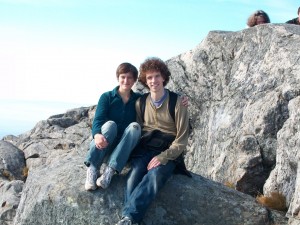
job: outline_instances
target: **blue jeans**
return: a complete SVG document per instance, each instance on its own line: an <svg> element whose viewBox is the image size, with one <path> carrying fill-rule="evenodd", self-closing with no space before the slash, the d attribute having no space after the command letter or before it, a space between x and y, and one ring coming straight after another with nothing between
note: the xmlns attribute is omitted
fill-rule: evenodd
<svg viewBox="0 0 300 225"><path fill-rule="evenodd" d="M131 169L128 175L127 184L125 195L125 203L122 214L123 217L128 216L135 223L140 223L145 214L147 209L152 201L156 196L166 182L171 176L176 166L174 162L170 160L166 165L161 165L152 169L148 171L147 166L151 159L159 153L152 151L148 151L142 156L133 159L131 163Z"/></svg>
<svg viewBox="0 0 300 225"><path fill-rule="evenodd" d="M95 145L94 138L90 144L90 148L86 157L85 164L88 165L93 165L98 170L102 164L105 157L109 156L107 165L114 169L119 173L120 173L126 164L132 151L139 141L141 134L141 129L139 124L135 122L130 123L124 132L121 138L117 138L117 124L113 121L107 121L101 128L101 132L107 140L109 144L107 148L102 149L98 149Z"/></svg>

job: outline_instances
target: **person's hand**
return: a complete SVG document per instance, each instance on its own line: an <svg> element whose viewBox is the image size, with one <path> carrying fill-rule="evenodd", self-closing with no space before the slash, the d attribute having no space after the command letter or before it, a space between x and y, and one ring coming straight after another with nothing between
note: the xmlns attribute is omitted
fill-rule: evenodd
<svg viewBox="0 0 300 225"><path fill-rule="evenodd" d="M160 165L161 164L158 160L157 157L153 157L151 161L149 163L147 167L148 170L152 170L151 169L156 167Z"/></svg>
<svg viewBox="0 0 300 225"><path fill-rule="evenodd" d="M108 145L108 143L105 137L101 134L97 134L94 136L95 146L99 149L103 149L107 147Z"/></svg>
<svg viewBox="0 0 300 225"><path fill-rule="evenodd" d="M186 96L181 96L181 102L183 106L187 107L189 102L188 99L188 97Z"/></svg>

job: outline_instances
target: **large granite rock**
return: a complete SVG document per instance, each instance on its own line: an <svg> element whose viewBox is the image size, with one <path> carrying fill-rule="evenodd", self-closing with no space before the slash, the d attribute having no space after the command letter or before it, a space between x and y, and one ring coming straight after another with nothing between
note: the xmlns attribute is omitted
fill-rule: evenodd
<svg viewBox="0 0 300 225"><path fill-rule="evenodd" d="M63 128L50 125L51 119L39 122L23 141L19 139L5 139L13 142L26 153L25 155L30 166L28 177L24 186L17 211L11 216L14 220L7 220L5 224L25 225L56 224L114 224L119 220L123 201L126 169L121 175L114 177L111 186L108 190L99 190L92 192L84 191L84 185L86 168L83 164L84 157L87 151L90 140L90 119L89 115L93 115L95 107L70 110L64 115L59 115L62 124L70 120L66 115L72 112L77 115L80 110L85 112L73 126ZM182 175L174 175L149 209L144 221L145 224L223 224L233 225L238 224L261 225L274 222L287 222L282 214L280 216L255 202L255 198L218 183L194 174L192 179Z"/></svg>
<svg viewBox="0 0 300 225"><path fill-rule="evenodd" d="M156 200L150 207L145 217L144 224L176 224L223 225L258 224L294 225L299 224L299 152L299 117L300 70L298 53L300 49L299 30L297 26L284 24L280 25L269 24L254 27L237 32L212 31L195 49L170 59L167 63L172 73L172 78L168 88L187 95L191 101L189 107L191 131L186 157L186 165L194 173L192 179L177 174L169 181ZM90 127L95 111L95 106L71 110L64 114L52 116L47 120L41 121L30 131L17 137L8 136L3 139L2 144L11 143L10 148L23 151L29 173L23 188L22 178L15 177L11 180L1 176L0 193L12 196L15 202L9 213L0 213L0 222L7 225L44 224L113 224L120 218L126 169L121 175L114 177L111 187L107 190L99 190L92 192L84 192L85 170L83 163L91 137ZM277 190L286 197L288 210L287 214L274 211L256 203L254 196L260 193L267 195ZM9 192L9 182L16 182L14 190ZM2 208L7 204L0 197ZM225 187L225 183L235 188ZM141 90L138 84L136 89Z"/></svg>
<svg viewBox="0 0 300 225"><path fill-rule="evenodd" d="M300 147L299 138L299 119L300 71L299 55L300 45L300 30L298 26L285 24L279 25L270 24L247 29L239 32L224 32L220 31L210 32L206 38L193 50L168 60L168 65L173 76L169 88L185 94L189 96L191 103L189 110L191 114L191 130L189 150L186 157L188 166L193 172L222 183L228 182L235 185L236 189L252 195L263 193L267 195L275 191L282 193L286 198L289 209L288 215L299 219L300 198L299 193L299 155L297 151Z"/></svg>

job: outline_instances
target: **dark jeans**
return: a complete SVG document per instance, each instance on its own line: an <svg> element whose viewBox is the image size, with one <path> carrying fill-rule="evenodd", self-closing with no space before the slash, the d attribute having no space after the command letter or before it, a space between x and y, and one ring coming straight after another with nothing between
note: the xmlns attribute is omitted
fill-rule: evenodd
<svg viewBox="0 0 300 225"><path fill-rule="evenodd" d="M147 166L153 157L159 154L159 152L149 151L143 155L132 159L131 164L131 169L128 175L127 184L127 188L125 194L125 205L123 209L122 216L126 216L130 218L135 223L139 223L142 219L147 209L152 201L156 196L159 191L164 185L171 176L172 175L176 165L173 161L169 161L166 165L161 165L152 169L148 171Z"/></svg>

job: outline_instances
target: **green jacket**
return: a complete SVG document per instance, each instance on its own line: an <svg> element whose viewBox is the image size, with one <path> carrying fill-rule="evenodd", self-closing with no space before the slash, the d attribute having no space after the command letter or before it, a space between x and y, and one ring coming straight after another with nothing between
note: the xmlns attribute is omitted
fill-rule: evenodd
<svg viewBox="0 0 300 225"><path fill-rule="evenodd" d="M125 105L123 102L121 97L118 92L119 86L117 86L111 91L106 92L101 95L98 103L92 127L92 131L93 139L96 134L101 134L101 128L103 124L110 120L114 121L118 127L118 136L121 137L124 131L129 124L136 121L136 117L135 102L141 95L132 91L131 90L131 95L129 100Z"/></svg>

